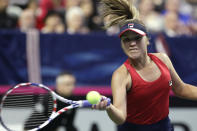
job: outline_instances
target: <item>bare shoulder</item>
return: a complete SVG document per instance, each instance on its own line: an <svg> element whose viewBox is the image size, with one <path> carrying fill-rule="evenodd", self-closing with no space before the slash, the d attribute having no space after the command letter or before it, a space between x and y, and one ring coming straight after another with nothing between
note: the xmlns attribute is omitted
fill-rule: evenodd
<svg viewBox="0 0 197 131"><path fill-rule="evenodd" d="M170 64L170 60L167 54L163 53L150 53L156 56L165 64L166 64L167 67L171 66L168 64Z"/></svg>
<svg viewBox="0 0 197 131"><path fill-rule="evenodd" d="M128 71L124 64L121 65L121 66L114 71L112 77L118 78L118 80L121 76L121 78L125 78L128 74Z"/></svg>
<svg viewBox="0 0 197 131"><path fill-rule="evenodd" d="M122 88L120 87L124 88L126 87L127 90L129 90L129 88L130 88L132 84L132 80L130 75L127 69L124 64L122 65L117 69L115 70L112 76L112 84L111 82L112 86L112 89L118 86L118 88Z"/></svg>
<svg viewBox="0 0 197 131"><path fill-rule="evenodd" d="M162 53L150 53L156 56L165 63L167 59L169 59L167 55L168 54Z"/></svg>

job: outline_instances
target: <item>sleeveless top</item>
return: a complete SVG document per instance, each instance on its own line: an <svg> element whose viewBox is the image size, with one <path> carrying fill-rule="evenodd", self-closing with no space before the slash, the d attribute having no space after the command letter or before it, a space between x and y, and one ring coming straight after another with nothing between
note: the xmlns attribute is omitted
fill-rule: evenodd
<svg viewBox="0 0 197 131"><path fill-rule="evenodd" d="M159 58L152 54L148 54L151 59L152 59L159 69L161 73L160 77L154 81L150 82L143 80L130 63L129 58L124 64L128 70L132 79L132 85L131 89L127 92L127 117L126 121L135 124L139 124L143 125L156 123L157 122L167 117L169 113L169 96L171 88L172 83L170 73L168 68Z"/></svg>

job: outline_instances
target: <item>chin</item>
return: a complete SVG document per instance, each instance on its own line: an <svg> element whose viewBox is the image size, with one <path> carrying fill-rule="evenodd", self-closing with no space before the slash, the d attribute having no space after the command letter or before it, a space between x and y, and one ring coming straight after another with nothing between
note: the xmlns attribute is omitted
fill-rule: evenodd
<svg viewBox="0 0 197 131"><path fill-rule="evenodd" d="M129 53L128 56L130 59L139 59L141 55L140 53Z"/></svg>

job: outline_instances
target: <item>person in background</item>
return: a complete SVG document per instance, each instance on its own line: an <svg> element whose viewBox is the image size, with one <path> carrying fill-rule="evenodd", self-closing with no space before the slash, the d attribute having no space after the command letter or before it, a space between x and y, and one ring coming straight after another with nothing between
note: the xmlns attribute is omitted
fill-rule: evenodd
<svg viewBox="0 0 197 131"><path fill-rule="evenodd" d="M72 7L67 10L65 18L67 29L68 30L66 30L68 34L77 34L75 33L83 34L87 34L89 31L88 27L86 27L84 21L85 23L84 19L85 21L85 15L82 9L81 8L76 6L77 7Z"/></svg>
<svg viewBox="0 0 197 131"><path fill-rule="evenodd" d="M24 10L21 14L21 15L19 19L19 28L22 32L26 32L31 29L35 29L36 27L36 18L33 10L29 9Z"/></svg>
<svg viewBox="0 0 197 131"><path fill-rule="evenodd" d="M178 15L174 12L167 12L167 14L165 16L165 27L164 32L167 36L172 37L183 35L187 35L191 34L190 30L183 24L179 21Z"/></svg>
<svg viewBox="0 0 197 131"><path fill-rule="evenodd" d="M115 25L112 26L106 29L106 34L110 36L115 35L117 35L119 32L120 31L119 26ZM103 21L104 21L104 25L107 25L112 16L108 15L110 16L106 16Z"/></svg>
<svg viewBox="0 0 197 131"><path fill-rule="evenodd" d="M71 8L76 6L79 7L81 2L82 1L84 0L66 0L65 9L66 11Z"/></svg>
<svg viewBox="0 0 197 131"><path fill-rule="evenodd" d="M29 0L27 4L26 5L26 6L25 10L29 9L27 10L32 10L34 13L36 21L35 25L38 30L42 30L41 29L44 25L44 24L41 20L40 18L39 20L39 17L41 13L41 11L39 7L39 2L36 0Z"/></svg>
<svg viewBox="0 0 197 131"><path fill-rule="evenodd" d="M0 0L0 29L13 29L17 27L17 20L18 22L17 18L18 19L16 15L12 14L9 14L7 11L8 6L9 4L9 0Z"/></svg>
<svg viewBox="0 0 197 131"><path fill-rule="evenodd" d="M139 10L141 19L143 20L146 25L148 30L151 32L155 33L162 32L164 27L163 17L160 13L155 11L154 8L155 8L154 5L153 0L139 0L138 7L139 5Z"/></svg>
<svg viewBox="0 0 197 131"><path fill-rule="evenodd" d="M104 22L102 18L101 16L100 18L100 15L102 11L100 7L100 3L99 5L100 0L92 0L93 12L92 16L91 17L91 22L92 20L91 26L89 26L90 29L94 31L100 31L104 32L104 29L102 27L104 26ZM115 34L114 32L113 34Z"/></svg>
<svg viewBox="0 0 197 131"><path fill-rule="evenodd" d="M196 35L197 33L197 1L195 0L187 0L187 1L192 7L192 14L191 12L192 16L192 19L190 23L189 27L193 35Z"/></svg>
<svg viewBox="0 0 197 131"><path fill-rule="evenodd" d="M179 11L181 6L181 1L179 0L166 0L165 7L165 11L162 13L165 15L169 12L173 12L177 14L178 16L179 21L183 24L188 25L190 20L191 20L191 18L190 14L184 14Z"/></svg>
<svg viewBox="0 0 197 131"><path fill-rule="evenodd" d="M85 17L88 18L92 15L93 11L93 4L92 0L82 0L79 7L83 10Z"/></svg>
<svg viewBox="0 0 197 131"><path fill-rule="evenodd" d="M35 12L37 12L39 7L38 8L38 4L37 0L29 0L27 4L27 8L30 9L31 9Z"/></svg>
<svg viewBox="0 0 197 131"><path fill-rule="evenodd" d="M94 4L92 0L82 0L80 4L80 7L83 11L85 16L85 20L84 22L87 27L92 31L93 30L97 30L94 28L97 28L95 23L93 19L94 19L95 15L96 11L95 13L96 9L94 9Z"/></svg>
<svg viewBox="0 0 197 131"><path fill-rule="evenodd" d="M60 16L57 12L53 11L52 11L50 12L49 12L45 19L45 24L41 31L43 33L63 33L65 32L65 28L62 20Z"/></svg>
<svg viewBox="0 0 197 131"><path fill-rule="evenodd" d="M67 97L65 98L70 97L71 97L74 89L75 88L76 80L75 76L70 72L69 71L65 71L61 73L56 77L56 92L62 96Z"/></svg>
<svg viewBox="0 0 197 131"><path fill-rule="evenodd" d="M45 127L38 131L77 131L77 129L74 124L75 115L76 113L76 109L72 109L71 111L65 112L55 119L49 124ZM75 77L72 73L68 71L65 71L61 73L56 77L56 87L55 92L61 96L65 98L75 100L75 99L73 95L73 91L75 87L76 82L76 78ZM45 97L41 105L44 109L44 114L48 114L48 110L47 108L49 103L48 100L48 96L45 96ZM26 125L30 125L34 126L35 125L31 123L31 119L35 118L40 119L36 116L34 115L37 113L33 113L25 123L25 130L28 130L28 126ZM57 110L59 110L63 108L64 107L68 106L68 104L66 104L60 101L57 101Z"/></svg>
<svg viewBox="0 0 197 131"><path fill-rule="evenodd" d="M40 7L40 12L38 16L38 20L40 27L41 30L44 25L44 21L46 18L44 17L47 17L48 12L51 12L49 11L54 10L60 13L61 12L65 13L64 12L65 2L67 0L40 0L39 9Z"/></svg>

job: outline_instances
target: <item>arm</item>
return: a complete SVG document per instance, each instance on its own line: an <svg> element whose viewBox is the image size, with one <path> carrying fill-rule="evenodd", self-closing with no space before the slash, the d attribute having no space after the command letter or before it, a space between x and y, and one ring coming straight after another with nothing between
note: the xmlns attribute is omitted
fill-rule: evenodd
<svg viewBox="0 0 197 131"><path fill-rule="evenodd" d="M189 84L184 83L180 78L174 68L168 56L164 54L162 54L163 59L164 59L166 64L168 67L170 71L171 76L173 85L172 84L172 89L175 95L182 98L193 100L197 100L197 87L194 86Z"/></svg>
<svg viewBox="0 0 197 131"><path fill-rule="evenodd" d="M111 106L108 108L107 107L107 112L112 121L113 121L117 124L121 124L125 122L126 118L127 111L126 110L126 102L127 104L126 95L126 88L128 83L127 72L125 67L121 67L120 70L115 71L113 74L111 84L113 99L113 105L109 105Z"/></svg>
<svg viewBox="0 0 197 131"><path fill-rule="evenodd" d="M94 108L99 109L106 109L108 115L112 121L119 125L120 124L124 123L126 119L126 89L129 80L131 81L131 78L128 74L128 72L125 66L123 65L113 73L112 78L111 84L113 99L113 104L109 105L111 106L106 107L107 103L106 101L101 102ZM128 75L129 77L127 77Z"/></svg>

